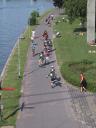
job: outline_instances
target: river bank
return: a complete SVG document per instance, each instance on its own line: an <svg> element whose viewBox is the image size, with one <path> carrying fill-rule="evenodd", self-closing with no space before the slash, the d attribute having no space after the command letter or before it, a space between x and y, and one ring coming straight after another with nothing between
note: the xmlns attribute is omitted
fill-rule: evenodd
<svg viewBox="0 0 96 128"><path fill-rule="evenodd" d="M2 87L5 88L15 88L15 90L13 91L8 91L10 90L4 91L1 90L0 93L2 93L2 97L1 100L3 101L1 101L4 107L3 112L2 110L3 114L3 118L6 118L19 107L19 100L21 93L21 85L23 78L24 69L26 62L28 49L30 45L31 41L30 43L30 38L32 29L35 29L36 26L29 26L31 27L27 27L27 28L23 34L24 39L17 40L16 44L13 49L4 68L2 74L3 79L3 83ZM15 112L13 115L8 118L8 119L1 122L0 121L0 126L5 125L3 126L7 125L11 125L14 126L16 121L17 114ZM18 41L21 41L19 42L20 46L20 70L21 76L22 77L18 78ZM41 21L42 18L50 12L49 10L48 12L47 12L43 15L41 16L39 20Z"/></svg>
<svg viewBox="0 0 96 128"><path fill-rule="evenodd" d="M46 10L47 12L47 10L52 8L52 4L51 0L47 1L48 0L39 0L35 1L31 0L22 0L20 1L16 0L12 1L14 0L7 1L9 0L0 0L0 75L8 58L14 46L16 41L17 41L17 39L20 35L26 28L27 22L28 22L28 18L30 14L33 10L41 12L40 13L40 14L44 13ZM44 7L42 6L44 3Z"/></svg>

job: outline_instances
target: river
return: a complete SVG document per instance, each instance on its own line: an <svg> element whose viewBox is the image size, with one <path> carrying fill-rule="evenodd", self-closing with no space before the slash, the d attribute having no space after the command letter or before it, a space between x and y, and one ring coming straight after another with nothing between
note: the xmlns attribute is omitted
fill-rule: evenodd
<svg viewBox="0 0 96 128"><path fill-rule="evenodd" d="M39 11L40 14L44 13L44 12L53 7L52 1L50 0L0 0L0 75L6 62L10 53L11 53L12 49L13 48L15 44L17 39L24 30L26 27L28 19L29 16L32 11L32 10L36 10Z"/></svg>

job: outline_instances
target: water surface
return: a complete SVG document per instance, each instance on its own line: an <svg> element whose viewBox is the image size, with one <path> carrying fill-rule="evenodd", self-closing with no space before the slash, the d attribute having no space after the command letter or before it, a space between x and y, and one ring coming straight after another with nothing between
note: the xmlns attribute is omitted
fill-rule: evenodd
<svg viewBox="0 0 96 128"><path fill-rule="evenodd" d="M31 14L29 13L33 11L31 10L36 10L40 12L41 13L42 13L53 7L52 2L51 0L35 0L37 1L31 0L0 0L0 73L1 73L4 66L7 60L10 53L11 53L12 49L13 48L16 41L19 36L24 30L26 27L29 15Z"/></svg>

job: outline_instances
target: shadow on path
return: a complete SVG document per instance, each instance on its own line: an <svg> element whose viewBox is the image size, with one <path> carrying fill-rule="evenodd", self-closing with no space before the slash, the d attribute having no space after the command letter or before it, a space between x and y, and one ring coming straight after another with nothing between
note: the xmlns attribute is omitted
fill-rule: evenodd
<svg viewBox="0 0 96 128"><path fill-rule="evenodd" d="M74 98L74 99L78 99L79 98L80 99L81 97L81 99L92 95L86 95L78 94L77 96L69 97L71 96L63 98L57 98L59 99L55 98L57 99L52 99L48 100L35 102L26 104L27 105L36 105L48 103L59 102L67 100L70 100Z"/></svg>
<svg viewBox="0 0 96 128"><path fill-rule="evenodd" d="M74 93L72 94L77 93L77 95L70 98L65 98L66 101L66 99L77 98L81 98L85 97L96 96L96 94L92 94L82 93L77 90L72 90L68 91L70 90L67 90L63 91L51 92L39 93L35 94L27 95L26 94L21 97L29 97L33 96L31 97L36 96L48 95L52 95L61 93L65 93L70 92L68 93L72 92ZM64 98L63 99L64 101Z"/></svg>

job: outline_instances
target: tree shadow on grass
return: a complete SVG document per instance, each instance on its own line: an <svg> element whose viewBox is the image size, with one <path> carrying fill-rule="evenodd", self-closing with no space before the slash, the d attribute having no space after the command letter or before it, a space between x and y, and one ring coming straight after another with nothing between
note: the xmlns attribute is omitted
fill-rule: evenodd
<svg viewBox="0 0 96 128"><path fill-rule="evenodd" d="M20 107L19 107L17 108L13 111L13 112L8 115L9 116L4 117L4 120L6 120L15 115L18 111L19 109L20 111Z"/></svg>
<svg viewBox="0 0 96 128"><path fill-rule="evenodd" d="M84 27L78 27L80 28L76 28L72 31L75 32L86 32L88 30Z"/></svg>
<svg viewBox="0 0 96 128"><path fill-rule="evenodd" d="M34 109L36 107L32 106L25 106L25 102L23 102L20 107L18 107L8 115L2 119L5 120L6 120L15 115L19 110L23 111L23 109Z"/></svg>
<svg viewBox="0 0 96 128"><path fill-rule="evenodd" d="M4 108L6 109L14 109L18 107L18 105L12 105L10 106Z"/></svg>

